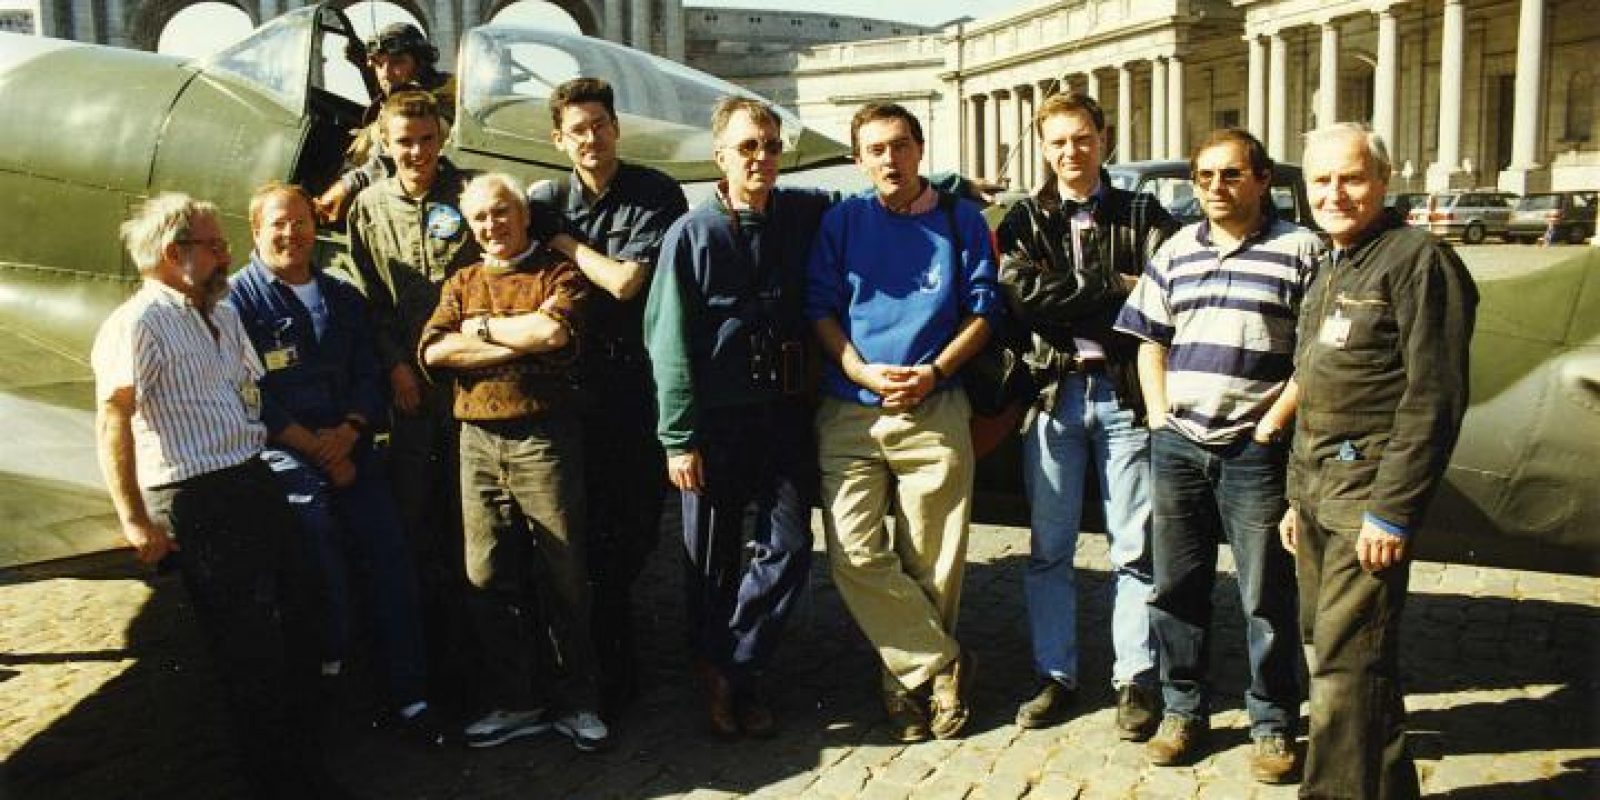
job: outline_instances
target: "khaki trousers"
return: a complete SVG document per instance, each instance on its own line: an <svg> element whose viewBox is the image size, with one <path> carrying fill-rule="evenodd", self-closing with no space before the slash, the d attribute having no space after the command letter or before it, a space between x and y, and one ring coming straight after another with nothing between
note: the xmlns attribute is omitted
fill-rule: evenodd
<svg viewBox="0 0 1600 800"><path fill-rule="evenodd" d="M969 428L970 409L964 393L958 389L938 392L910 411L896 412L825 397L817 418L825 531L833 580L854 618L878 652L887 671L909 691L919 687L961 654L954 636L964 571L975 463ZM893 530L885 523L893 508Z"/></svg>

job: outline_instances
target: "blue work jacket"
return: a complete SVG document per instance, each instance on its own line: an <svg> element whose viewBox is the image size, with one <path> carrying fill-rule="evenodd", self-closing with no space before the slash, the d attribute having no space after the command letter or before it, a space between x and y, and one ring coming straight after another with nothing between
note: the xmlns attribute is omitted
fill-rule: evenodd
<svg viewBox="0 0 1600 800"><path fill-rule="evenodd" d="M260 382L263 421L274 436L293 422L313 430L339 424L348 414L359 413L374 426L384 421L385 400L373 330L364 298L351 284L319 272L314 273L330 317L322 340L317 340L311 314L296 294L252 253L250 262L230 279L230 303L238 310L247 334L268 370Z"/></svg>

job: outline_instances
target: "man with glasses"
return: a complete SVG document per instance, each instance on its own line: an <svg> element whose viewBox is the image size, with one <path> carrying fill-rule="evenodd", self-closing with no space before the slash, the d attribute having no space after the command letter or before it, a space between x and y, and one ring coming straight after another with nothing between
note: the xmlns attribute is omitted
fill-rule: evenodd
<svg viewBox="0 0 1600 800"><path fill-rule="evenodd" d="M538 182L530 192L534 225L550 227L540 235L574 261L600 292L592 292L587 299L580 354L584 440L587 451L605 456L585 459L588 518L585 528L594 613L593 625L607 715L616 716L639 692L630 600L631 589L656 544L663 504L665 456L655 437L655 403L641 324L646 292L667 228L687 210L685 196L677 182L659 171L619 160L616 145L622 133L610 84L595 78L578 78L559 85L549 98L553 142L570 158L574 168L566 180Z"/></svg>
<svg viewBox="0 0 1600 800"><path fill-rule="evenodd" d="M1121 739L1148 739L1158 722L1156 656L1147 603L1151 588L1149 479L1149 439L1136 365L1137 339L1112 330L1112 322L1149 256L1178 225L1153 197L1116 188L1101 165L1105 147L1105 114L1091 97L1068 91L1041 102L1033 124L1054 177L1012 208L996 231L1002 258L1000 279L1012 311L1032 333L1028 362L1042 393L1023 424L1024 479L1031 509L1031 552L1023 579L1039 688L1018 710L1016 722L1024 728L1048 727L1067 719L1078 683L1077 600L1074 562L1088 471L1097 475L1114 577L1112 682L1117 694L1116 730Z"/></svg>
<svg viewBox="0 0 1600 800"><path fill-rule="evenodd" d="M894 739L906 742L959 736L969 720L973 657L954 637L964 571L976 457L969 432L970 407L955 374L988 340L990 326L985 317L1001 311L988 229L975 205L938 192L920 173L924 144L920 121L896 104L867 104L851 118L851 142L856 161L875 191L843 200L825 216L809 262L805 314L816 330L825 359L821 407L816 418L825 528L834 583L882 662L881 688Z"/></svg>
<svg viewBox="0 0 1600 800"><path fill-rule="evenodd" d="M177 563L217 667L231 714L237 748L256 797L271 798L330 796L337 791L318 764L311 700L316 651L310 612L315 590L294 517L261 454L266 437L257 382L265 373L235 310L226 303L229 254L215 206L174 192L151 197L120 230L143 281L140 289L109 316L98 332L90 355L96 380L98 457L124 534L142 563L153 565L170 557Z"/></svg>
<svg viewBox="0 0 1600 800"><path fill-rule="evenodd" d="M337 222L343 219L354 196L374 182L392 174L392 169L380 158L385 155L381 130L376 121L383 104L389 97L402 90L422 90L434 95L446 124L454 122L456 83L453 74L437 70L438 50L415 25L397 22L386 26L361 46L353 42L346 55L353 64L369 66L377 82L377 94L362 116L362 124L346 151L346 163L353 166L314 201L318 214L325 222Z"/></svg>
<svg viewBox="0 0 1600 800"><path fill-rule="evenodd" d="M778 161L784 147L778 113L758 100L728 96L712 112L713 158L724 176L714 196L682 216L667 232L646 305L644 329L654 374L659 413L656 433L667 454L668 479L681 491L684 545L690 568L686 577L691 647L706 694L707 725L718 736L770 736L776 721L760 682L807 579L811 554L810 509L816 497L816 456L805 375L809 342L802 310L806 263L818 225L832 198L822 191L777 187ZM746 542L743 520L753 506L756 527Z"/></svg>
<svg viewBox="0 0 1600 800"><path fill-rule="evenodd" d="M1277 217L1269 194L1273 167L1261 142L1243 129L1217 130L1198 146L1191 160L1195 194L1206 219L1177 232L1152 259L1117 320L1117 329L1141 339L1138 362L1151 435L1154 585L1150 613L1157 644L1166 716L1145 751L1158 766L1185 763L1198 756L1209 728L1207 661L1218 543L1226 541L1232 550L1246 626L1251 679L1245 700L1251 723L1251 775L1272 785L1292 779L1296 760L1293 745L1301 698L1293 560L1276 543L1276 525L1283 515L1286 448L1283 433L1295 413L1296 393L1287 390L1295 341L1295 321L1323 246L1312 232Z"/></svg>

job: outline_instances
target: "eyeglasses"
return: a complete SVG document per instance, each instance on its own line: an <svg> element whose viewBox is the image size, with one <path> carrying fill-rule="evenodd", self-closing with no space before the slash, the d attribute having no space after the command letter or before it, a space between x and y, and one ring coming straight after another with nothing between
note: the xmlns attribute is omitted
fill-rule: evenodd
<svg viewBox="0 0 1600 800"><path fill-rule="evenodd" d="M215 255L222 256L226 256L230 253L230 248L228 240L222 237L212 237L210 238L180 239L175 242L181 245L203 245L209 247Z"/></svg>
<svg viewBox="0 0 1600 800"><path fill-rule="evenodd" d="M719 149L736 151L741 157L749 159L757 156L758 152L775 157L781 155L785 146L783 140L778 138L757 139L753 138L744 140L732 145L724 145Z"/></svg>
<svg viewBox="0 0 1600 800"><path fill-rule="evenodd" d="M1225 185L1234 185L1240 182L1247 173L1245 169L1234 167L1229 167L1218 170L1202 169L1193 170L1192 179L1194 183L1204 186L1210 186L1215 178L1220 178Z"/></svg>

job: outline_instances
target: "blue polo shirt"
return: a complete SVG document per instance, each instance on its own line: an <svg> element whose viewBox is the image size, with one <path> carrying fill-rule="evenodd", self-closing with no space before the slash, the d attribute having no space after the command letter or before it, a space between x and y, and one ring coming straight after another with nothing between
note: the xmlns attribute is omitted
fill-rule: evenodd
<svg viewBox="0 0 1600 800"><path fill-rule="evenodd" d="M382 421L386 405L372 327L364 298L351 284L319 272L313 273L329 318L323 337L316 337L312 316L295 292L252 254L250 262L230 279L229 303L238 311L248 337L268 370L260 381L263 421L273 435L295 422L312 429L335 426L351 413L359 413L375 425Z"/></svg>

